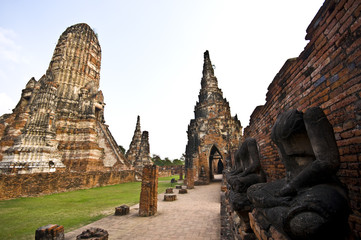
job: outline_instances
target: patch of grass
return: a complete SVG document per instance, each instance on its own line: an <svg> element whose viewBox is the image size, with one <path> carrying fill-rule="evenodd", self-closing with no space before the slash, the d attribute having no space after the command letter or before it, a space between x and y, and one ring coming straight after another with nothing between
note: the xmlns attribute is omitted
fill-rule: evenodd
<svg viewBox="0 0 361 240"><path fill-rule="evenodd" d="M176 178L174 179L178 181L179 179L179 175L171 175L173 176L159 178L159 181L169 181L169 183L171 179L174 178Z"/></svg>
<svg viewBox="0 0 361 240"><path fill-rule="evenodd" d="M182 181L179 181L179 175L171 175L173 176L159 178L158 185L158 193L166 192L165 191L166 188L175 187L175 185L182 184ZM173 179L173 178L179 182L171 184L171 179Z"/></svg>
<svg viewBox="0 0 361 240"><path fill-rule="evenodd" d="M70 231L97 220L103 217L114 213L114 208L123 204L133 205L139 202L141 186L141 182L133 182L115 185L55 194L37 197L20 198L16 199L0 201L0 239L34 239L35 231L38 227L50 224L56 224L63 225L66 232ZM177 177L176 176L159 178L158 189L158 193L164 192L166 188L170 187L170 179Z"/></svg>

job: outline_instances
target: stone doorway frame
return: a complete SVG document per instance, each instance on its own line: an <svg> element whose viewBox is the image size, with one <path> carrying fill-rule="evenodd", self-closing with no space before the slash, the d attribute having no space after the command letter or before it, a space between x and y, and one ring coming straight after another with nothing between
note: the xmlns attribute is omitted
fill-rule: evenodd
<svg viewBox="0 0 361 240"><path fill-rule="evenodd" d="M225 165L223 156L222 155L218 147L214 144L211 148L209 154L208 160L209 174L209 178L211 182L214 178L214 174L217 174L218 170L219 164L222 164L223 169Z"/></svg>

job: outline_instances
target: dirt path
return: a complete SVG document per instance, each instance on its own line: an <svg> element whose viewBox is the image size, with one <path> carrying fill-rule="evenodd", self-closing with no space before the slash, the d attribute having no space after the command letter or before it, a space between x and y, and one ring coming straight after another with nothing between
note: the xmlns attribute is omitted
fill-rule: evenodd
<svg viewBox="0 0 361 240"><path fill-rule="evenodd" d="M196 186L195 189L188 190L188 194L178 194L178 189L173 189L177 196L177 200L172 202L163 202L164 194L158 195L158 211L155 216L147 217L138 217L138 205L135 205L130 208L130 214L125 216L109 216L81 228L65 234L65 239L75 239L83 231L91 227L97 227L107 230L109 234L109 239L134 239L138 240L145 239L149 240L176 239L186 239L197 240L199 239L216 240L220 239L220 182L214 182L209 185L201 186Z"/></svg>

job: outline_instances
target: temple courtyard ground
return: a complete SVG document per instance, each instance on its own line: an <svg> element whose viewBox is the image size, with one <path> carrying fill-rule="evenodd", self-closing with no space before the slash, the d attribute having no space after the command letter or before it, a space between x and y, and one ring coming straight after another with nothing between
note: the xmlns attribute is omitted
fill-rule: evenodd
<svg viewBox="0 0 361 240"><path fill-rule="evenodd" d="M213 182L209 185L197 186L193 189L188 189L188 194L178 194L178 189L174 189L174 192L177 196L177 200L169 202L163 201L164 197L164 193L158 195L158 210L156 216L146 217L138 217L139 204L130 207L130 214L123 216L116 216L112 215L97 221L78 229L65 234L65 240L74 239L83 231L92 227L101 228L107 230L109 234L109 239L133 239L140 240L145 239L149 240L176 239L186 239L199 240L203 239L212 240L216 240L220 239L220 229L221 225L220 218L220 199L221 183L220 181L221 175L215 177L217 181Z"/></svg>

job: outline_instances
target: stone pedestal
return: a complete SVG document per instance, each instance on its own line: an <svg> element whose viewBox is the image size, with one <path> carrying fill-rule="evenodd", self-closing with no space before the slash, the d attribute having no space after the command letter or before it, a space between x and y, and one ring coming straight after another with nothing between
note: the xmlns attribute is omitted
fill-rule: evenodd
<svg viewBox="0 0 361 240"><path fill-rule="evenodd" d="M108 240L109 235L107 231L103 229L99 228L91 228L84 231L79 235L76 238L76 240L86 239L91 240Z"/></svg>
<svg viewBox="0 0 361 240"><path fill-rule="evenodd" d="M43 226L37 229L35 235L35 240L64 240L64 227L56 224L48 224L50 225Z"/></svg>
<svg viewBox="0 0 361 240"><path fill-rule="evenodd" d="M176 199L176 195L174 194L165 194L164 197L164 201L175 201Z"/></svg>
<svg viewBox="0 0 361 240"><path fill-rule="evenodd" d="M166 194L174 193L173 192L173 188L167 188L166 190Z"/></svg>
<svg viewBox="0 0 361 240"><path fill-rule="evenodd" d="M187 189L179 189L179 194L186 194L187 193Z"/></svg>
<svg viewBox="0 0 361 240"><path fill-rule="evenodd" d="M120 216L126 215L129 214L129 206L125 205L121 205L121 206L115 208L115 215Z"/></svg>
<svg viewBox="0 0 361 240"><path fill-rule="evenodd" d="M290 238L286 235L285 234L280 232L275 228L271 225L272 226L267 226L268 228L267 230L263 225L262 227L262 223L257 221L256 215L256 211L255 209L250 213L249 214L250 226L252 229L257 238L257 239L262 240L276 239L279 240L290 240Z"/></svg>
<svg viewBox="0 0 361 240"><path fill-rule="evenodd" d="M157 211L157 204L158 176L158 166L154 165L147 165L143 167L143 172L141 190L139 208L139 215L142 216L150 216L154 215Z"/></svg>

